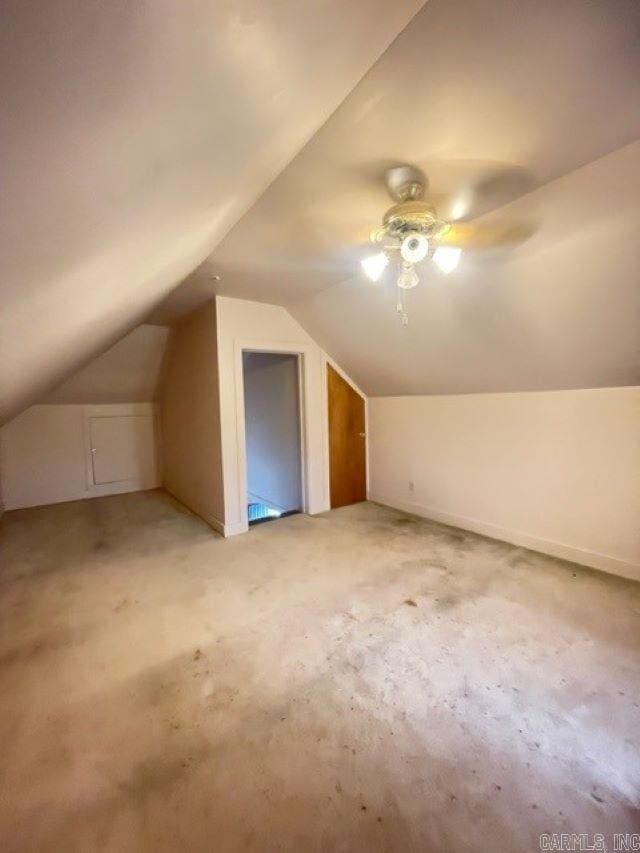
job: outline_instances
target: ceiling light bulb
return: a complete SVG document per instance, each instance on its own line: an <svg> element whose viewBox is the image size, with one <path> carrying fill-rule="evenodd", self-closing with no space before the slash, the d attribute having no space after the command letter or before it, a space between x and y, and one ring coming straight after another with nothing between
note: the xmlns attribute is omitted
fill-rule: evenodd
<svg viewBox="0 0 640 853"><path fill-rule="evenodd" d="M370 256L361 260L361 264L365 274L372 282L377 282L380 278L389 262L388 258L384 252L380 252L380 253Z"/></svg>
<svg viewBox="0 0 640 853"><path fill-rule="evenodd" d="M439 246L433 256L433 260L442 272L449 273L453 271L458 265L461 255L462 250L460 248L441 246Z"/></svg>
<svg viewBox="0 0 640 853"><path fill-rule="evenodd" d="M401 246L401 255L404 261L413 264L418 263L424 259L428 252L428 240L423 234L412 233L403 239Z"/></svg>

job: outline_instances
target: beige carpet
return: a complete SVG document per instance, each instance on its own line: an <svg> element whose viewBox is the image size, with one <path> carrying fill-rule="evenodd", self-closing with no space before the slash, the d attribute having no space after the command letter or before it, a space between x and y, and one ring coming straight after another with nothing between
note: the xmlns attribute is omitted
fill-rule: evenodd
<svg viewBox="0 0 640 853"><path fill-rule="evenodd" d="M0 637L0 834L2 850L75 851L538 851L540 833L577 832L605 834L640 831L640 585L364 503L315 517L295 516L256 527L245 535L224 541L161 492L147 492L9 513L1 520Z"/></svg>

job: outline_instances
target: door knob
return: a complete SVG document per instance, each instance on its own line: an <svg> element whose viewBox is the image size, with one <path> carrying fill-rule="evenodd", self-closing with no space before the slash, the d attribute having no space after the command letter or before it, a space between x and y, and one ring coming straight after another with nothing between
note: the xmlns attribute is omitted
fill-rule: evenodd
<svg viewBox="0 0 640 853"><path fill-rule="evenodd" d="M359 435L361 437L365 437L366 435L366 433L364 432L360 432Z"/></svg>

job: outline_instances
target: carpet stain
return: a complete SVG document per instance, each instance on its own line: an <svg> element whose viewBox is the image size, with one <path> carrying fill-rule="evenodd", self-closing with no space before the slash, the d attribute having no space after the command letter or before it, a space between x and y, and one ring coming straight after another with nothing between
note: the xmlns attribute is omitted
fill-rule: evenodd
<svg viewBox="0 0 640 853"><path fill-rule="evenodd" d="M603 832L637 832L639 812L628 808L640 787L637 685L640 679L638 586L493 541L363 502L313 518L300 516L266 525L225 541L159 490L11 513L3 515L0 614L0 730L4 734L0 834L16 850L206 850L263 852L279 849L386 851L440 850L485 853L487 849L526 853L538 848L540 831L596 826ZM421 610L410 618L405 606Z"/></svg>

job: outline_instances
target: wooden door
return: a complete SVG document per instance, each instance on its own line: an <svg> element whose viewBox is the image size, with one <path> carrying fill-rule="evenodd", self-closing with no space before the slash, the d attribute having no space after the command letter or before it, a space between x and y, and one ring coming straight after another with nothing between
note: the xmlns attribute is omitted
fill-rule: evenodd
<svg viewBox="0 0 640 853"><path fill-rule="evenodd" d="M330 485L331 507L334 508L366 500L366 466L365 405L364 400L331 366L327 365L330 468Z"/></svg>

